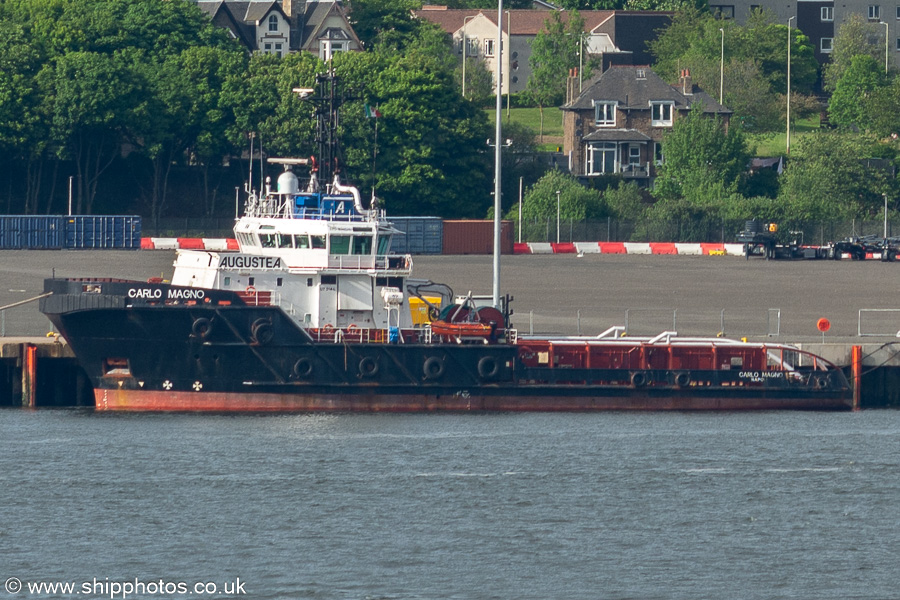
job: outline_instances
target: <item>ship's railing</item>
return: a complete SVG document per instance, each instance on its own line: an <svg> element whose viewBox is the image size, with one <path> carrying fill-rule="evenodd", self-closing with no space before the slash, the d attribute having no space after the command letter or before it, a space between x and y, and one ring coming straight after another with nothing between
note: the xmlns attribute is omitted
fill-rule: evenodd
<svg viewBox="0 0 900 600"><path fill-rule="evenodd" d="M412 269L412 257L409 255L383 255L379 256L367 255L329 255L327 264L328 268L336 269L355 270L367 270L371 269L384 270L402 270L407 271Z"/></svg>

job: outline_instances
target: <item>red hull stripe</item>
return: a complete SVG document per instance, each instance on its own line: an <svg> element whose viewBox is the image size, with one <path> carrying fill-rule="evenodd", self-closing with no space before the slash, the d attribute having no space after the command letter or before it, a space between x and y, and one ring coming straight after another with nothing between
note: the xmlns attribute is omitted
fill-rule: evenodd
<svg viewBox="0 0 900 600"><path fill-rule="evenodd" d="M173 392L159 391L111 389L95 391L96 409L107 411L280 412L394 412L493 411L528 412L629 410L737 410L824 409L845 410L850 408L850 400L842 399L729 396L651 395L634 393L617 397L494 396L468 396L415 394L399 396L393 395L333 394L327 395L297 394Z"/></svg>

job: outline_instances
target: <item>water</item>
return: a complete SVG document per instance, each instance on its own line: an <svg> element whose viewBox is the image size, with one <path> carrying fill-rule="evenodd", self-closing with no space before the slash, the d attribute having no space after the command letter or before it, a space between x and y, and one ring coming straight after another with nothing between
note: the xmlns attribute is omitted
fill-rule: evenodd
<svg viewBox="0 0 900 600"><path fill-rule="evenodd" d="M100 583L79 598L123 596L111 583L142 581L227 584L240 578L245 594L221 594L217 597L364 599L501 599L894 598L900 545L900 412L667 414L325 415L256 416L99 414L77 410L4 410L0 412L0 584L13 576L26 583L62 581ZM77 594L26 593L28 588L8 598L70 598ZM185 598L192 594L129 594L129 597Z"/></svg>

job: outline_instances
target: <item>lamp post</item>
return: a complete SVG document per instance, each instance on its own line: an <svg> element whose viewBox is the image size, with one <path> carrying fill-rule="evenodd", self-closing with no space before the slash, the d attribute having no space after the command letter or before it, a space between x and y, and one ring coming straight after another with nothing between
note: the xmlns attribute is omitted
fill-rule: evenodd
<svg viewBox="0 0 900 600"><path fill-rule="evenodd" d="M880 22L885 28L885 73L888 74L888 58L889 54L888 49L889 24L886 22Z"/></svg>
<svg viewBox="0 0 900 600"><path fill-rule="evenodd" d="M473 15L471 16L466 16L464 20L462 42L462 52L463 56L462 73L462 96L466 98L466 66L468 51L468 41L466 31L467 22L472 19L473 19L478 15Z"/></svg>
<svg viewBox="0 0 900 600"><path fill-rule="evenodd" d="M508 44L511 49L511 14L509 10L506 11L507 19L507 38ZM506 115L508 121L510 117L510 101L511 81L511 77L507 87L507 106ZM502 59L502 40L500 41L501 47L500 56Z"/></svg>
<svg viewBox="0 0 900 600"><path fill-rule="evenodd" d="M724 28L720 28L721 36L720 68L720 77L719 104L723 106L723 94L724 72L724 43L725 35Z"/></svg>
<svg viewBox="0 0 900 600"><path fill-rule="evenodd" d="M791 65L791 23L795 17L791 16L788 20L788 36L787 59L787 92L786 145L786 154L789 154L790 150L790 129L791 89L790 69Z"/></svg>
<svg viewBox="0 0 900 600"><path fill-rule="evenodd" d="M556 241L558 245L560 242L560 197L561 191L557 189L556 193L557 199L557 226Z"/></svg>
<svg viewBox="0 0 900 600"><path fill-rule="evenodd" d="M495 120L495 182L494 215L493 273L493 281L492 300L494 308L500 308L500 284L501 224L501 175L502 139L502 63L503 53L502 42L503 0L498 0L497 41L498 58L497 63Z"/></svg>

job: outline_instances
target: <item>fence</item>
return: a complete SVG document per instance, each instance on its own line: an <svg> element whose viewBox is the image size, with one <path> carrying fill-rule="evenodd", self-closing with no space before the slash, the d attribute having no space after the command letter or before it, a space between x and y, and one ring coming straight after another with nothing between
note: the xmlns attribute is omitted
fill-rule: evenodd
<svg viewBox="0 0 900 600"><path fill-rule="evenodd" d="M516 241L529 242L594 242L598 241L619 242L669 242L718 243L735 242L738 233L744 228L745 220L700 219L696 220L652 221L634 221L614 219L577 221L562 219L558 225L555 217L522 223L520 236L519 223L515 221ZM849 237L884 234L884 219L865 220L833 221L824 222L779 223L779 235L784 243L796 240L805 245L822 245ZM887 225L887 236L900 235L900 215L891 215Z"/></svg>

